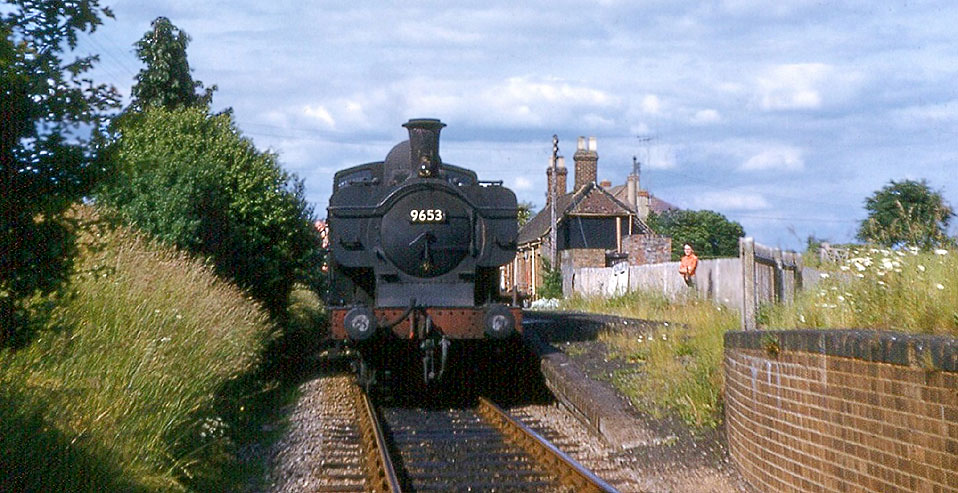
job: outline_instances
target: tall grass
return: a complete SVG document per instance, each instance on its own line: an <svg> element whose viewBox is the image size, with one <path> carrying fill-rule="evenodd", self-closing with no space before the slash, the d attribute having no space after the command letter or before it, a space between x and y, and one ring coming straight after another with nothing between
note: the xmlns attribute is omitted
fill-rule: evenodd
<svg viewBox="0 0 958 493"><path fill-rule="evenodd" d="M211 268L171 249L162 247L127 229L108 227L88 209L80 209L82 253L71 281L71 292L57 299L48 326L26 349L0 351L0 470L0 490L85 491L184 491L188 483L212 472L206 468L228 450L228 424L216 412L223 388L254 369L272 327L264 311L239 289L215 277Z"/></svg>
<svg viewBox="0 0 958 493"><path fill-rule="evenodd" d="M849 259L843 263L822 265L823 272L816 285L800 294L793 305L768 306L763 312L765 325L772 328L861 328L958 336L958 255L943 249L922 252L915 249L893 250L864 247L850 250Z"/></svg>
<svg viewBox="0 0 958 493"><path fill-rule="evenodd" d="M613 384L633 401L636 406L656 416L675 411L687 425L698 429L714 427L720 423L722 414L722 393L724 381L721 365L723 354L723 336L726 331L737 329L739 322L739 314L724 307L693 296L676 301L671 300L662 294L649 292L635 292L609 299L597 298L574 298L563 302L562 308L623 316L664 322L660 328L648 334L640 335L617 332L602 332L599 337L609 348L611 356L642 364L638 371L620 372L613 377Z"/></svg>

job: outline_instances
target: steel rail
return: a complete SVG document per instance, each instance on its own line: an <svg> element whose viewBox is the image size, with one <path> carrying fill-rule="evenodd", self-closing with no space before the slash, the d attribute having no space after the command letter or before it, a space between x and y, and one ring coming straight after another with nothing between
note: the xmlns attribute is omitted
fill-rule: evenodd
<svg viewBox="0 0 958 493"><path fill-rule="evenodd" d="M385 493L401 493L402 488L389 453L379 414L370 398L365 392L360 392L360 428L363 439L367 464L367 476L369 480L369 491Z"/></svg>
<svg viewBox="0 0 958 493"><path fill-rule="evenodd" d="M591 472L526 425L511 416L487 398L479 397L478 413L499 429L509 438L546 466L557 472L563 485L572 486L576 492L617 492L619 491Z"/></svg>

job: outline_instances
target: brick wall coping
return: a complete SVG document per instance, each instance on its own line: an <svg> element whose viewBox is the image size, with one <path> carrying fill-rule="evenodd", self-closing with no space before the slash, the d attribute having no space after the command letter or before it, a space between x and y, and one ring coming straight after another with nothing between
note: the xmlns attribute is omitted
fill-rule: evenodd
<svg viewBox="0 0 958 493"><path fill-rule="evenodd" d="M724 336L725 348L758 349L774 353L780 350L807 352L905 366L916 366L931 370L958 372L958 339L953 337L868 330L829 329L825 330L782 330L778 331L764 330L727 332Z"/></svg>

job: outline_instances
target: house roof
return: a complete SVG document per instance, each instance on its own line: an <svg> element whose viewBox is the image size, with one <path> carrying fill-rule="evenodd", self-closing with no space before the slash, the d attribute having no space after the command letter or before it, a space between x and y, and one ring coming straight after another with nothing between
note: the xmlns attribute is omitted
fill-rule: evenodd
<svg viewBox="0 0 958 493"><path fill-rule="evenodd" d="M650 210L658 214L660 214L668 210L678 210L680 208L670 203L660 199L650 194ZM627 195L627 189L626 185L617 185L606 190L619 200L628 204Z"/></svg>
<svg viewBox="0 0 958 493"><path fill-rule="evenodd" d="M583 215L615 217L632 216L634 223L633 231L640 233L652 233L651 229L633 213L627 204L620 200L604 189L594 183L590 182L575 192L562 195L556 198L556 210L557 222L562 223L567 216ZM521 245L540 240L550 231L551 215L550 208L545 207L519 230L517 243Z"/></svg>

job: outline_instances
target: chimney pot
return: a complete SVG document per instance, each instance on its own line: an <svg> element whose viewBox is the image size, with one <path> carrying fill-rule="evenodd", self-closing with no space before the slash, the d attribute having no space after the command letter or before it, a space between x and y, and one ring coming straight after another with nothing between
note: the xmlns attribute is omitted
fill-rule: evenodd
<svg viewBox="0 0 958 493"><path fill-rule="evenodd" d="M558 158L557 165L558 168L565 168L565 160L563 156L559 156Z"/></svg>
<svg viewBox="0 0 958 493"><path fill-rule="evenodd" d="M593 151L597 151L597 146L596 137L593 136L588 138L588 150Z"/></svg>
<svg viewBox="0 0 958 493"><path fill-rule="evenodd" d="M579 138L578 136L577 146L577 150L586 150L586 141L584 136L580 136Z"/></svg>
<svg viewBox="0 0 958 493"><path fill-rule="evenodd" d="M601 186L604 188L610 188L611 186L611 181L607 180L604 180L600 182L600 186Z"/></svg>

